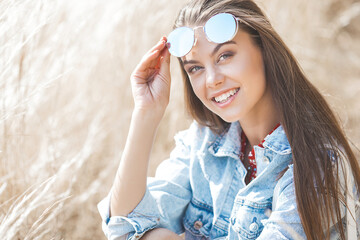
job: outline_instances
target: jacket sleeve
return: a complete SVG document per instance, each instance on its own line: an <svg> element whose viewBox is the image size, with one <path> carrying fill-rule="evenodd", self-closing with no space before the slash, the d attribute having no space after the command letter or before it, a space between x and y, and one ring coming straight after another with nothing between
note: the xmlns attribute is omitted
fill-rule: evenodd
<svg viewBox="0 0 360 240"><path fill-rule="evenodd" d="M258 238L258 240L276 239L306 239L305 235L298 212L297 208L295 192L293 177L293 165L289 165L289 168L277 184L274 191L273 200L273 210L270 215L269 219L263 220L264 228L262 232Z"/></svg>
<svg viewBox="0 0 360 240"><path fill-rule="evenodd" d="M188 130L179 133L175 138L176 142L176 148L170 153L170 158L162 162L158 167L154 178L148 176L146 191L143 198L133 211L125 217L117 216L109 217L110 201L111 193L97 205L102 219L102 227L104 232L108 239L138 239L147 231L151 229L160 227L169 229L178 234L183 233L184 229L182 222L187 206L190 201L192 195L189 178L190 153L189 141Z"/></svg>

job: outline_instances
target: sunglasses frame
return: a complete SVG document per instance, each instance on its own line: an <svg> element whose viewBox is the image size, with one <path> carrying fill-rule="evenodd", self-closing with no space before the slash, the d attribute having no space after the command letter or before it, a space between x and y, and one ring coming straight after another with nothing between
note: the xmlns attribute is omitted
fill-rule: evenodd
<svg viewBox="0 0 360 240"><path fill-rule="evenodd" d="M193 47L195 43L195 30L199 28L202 28L208 41L210 42L217 43L223 43L229 41L234 38L238 31L239 27L239 21L242 22L242 20L233 15L234 14L223 12L225 13L219 13L214 15L207 20L203 26L197 26L192 28L184 26L183 27L179 27L170 32L169 37L176 29L183 28L191 29L192 31L193 41L190 49L184 54L180 56L176 56L175 54L170 53L174 56L178 57L182 57L189 53ZM210 19L211 19L221 14L226 14L232 16L232 17L234 20L236 25L235 26L235 30L233 35L227 40L223 42L215 42L209 38L209 37L206 31L206 25ZM170 44L169 50L170 52L171 44L169 41L166 43Z"/></svg>

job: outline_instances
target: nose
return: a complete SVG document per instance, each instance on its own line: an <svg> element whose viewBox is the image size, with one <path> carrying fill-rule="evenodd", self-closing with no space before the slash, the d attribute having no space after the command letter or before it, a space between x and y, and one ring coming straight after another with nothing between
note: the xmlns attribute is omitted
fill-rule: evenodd
<svg viewBox="0 0 360 240"><path fill-rule="evenodd" d="M224 77L223 74L222 74L214 68L207 68L206 77L206 87L209 88L215 88L221 86L221 85L224 81Z"/></svg>

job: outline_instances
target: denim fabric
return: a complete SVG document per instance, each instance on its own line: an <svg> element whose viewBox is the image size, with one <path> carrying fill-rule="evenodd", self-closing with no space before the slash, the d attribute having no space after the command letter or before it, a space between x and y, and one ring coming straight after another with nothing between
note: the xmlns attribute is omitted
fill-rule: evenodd
<svg viewBox="0 0 360 240"><path fill-rule="evenodd" d="M297 210L294 187L292 157L291 149L282 125L264 139L263 148L255 146L255 154L258 170L257 177L246 186L245 181L246 170L239 158L240 150L240 138L241 128L239 122L234 122L224 134L216 135L208 128L199 126L195 121L188 130L178 133L175 138L176 146L170 155L169 159L162 162L157 169L155 177L148 177L146 193L136 208L126 217L113 216L109 219L110 194L98 204L98 208L103 220L103 229L108 239L138 239L149 229L161 227L169 229L178 234L185 232L185 238L189 240L226 239L230 240L237 239L306 239ZM277 181L278 175L283 169L287 169L284 175Z"/></svg>

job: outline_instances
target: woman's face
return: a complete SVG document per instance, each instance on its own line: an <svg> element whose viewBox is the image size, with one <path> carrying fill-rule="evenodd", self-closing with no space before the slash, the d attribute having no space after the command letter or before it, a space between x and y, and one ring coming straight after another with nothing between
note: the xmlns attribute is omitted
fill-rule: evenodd
<svg viewBox="0 0 360 240"><path fill-rule="evenodd" d="M269 90L267 90L262 55L260 49L253 43L249 34L239 29L235 37L230 41L220 44L213 43L208 41L203 31L199 28L196 32L196 42L192 49L187 55L182 58L184 65L194 91L197 96L207 108L222 118L224 121L231 122L237 121L250 116L260 116L259 112L265 106L267 101L272 99Z"/></svg>

